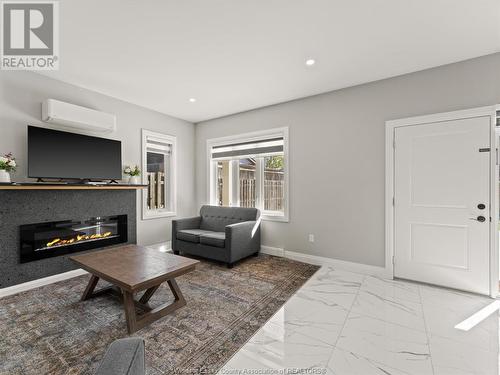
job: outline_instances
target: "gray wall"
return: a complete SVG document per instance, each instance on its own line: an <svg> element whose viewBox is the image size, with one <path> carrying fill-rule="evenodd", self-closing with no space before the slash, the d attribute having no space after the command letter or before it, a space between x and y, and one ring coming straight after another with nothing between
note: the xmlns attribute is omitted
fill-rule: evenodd
<svg viewBox="0 0 500 375"><path fill-rule="evenodd" d="M271 128L288 126L290 131L290 223L263 222L263 245L315 255L379 266L384 266L384 179L385 121L404 117L456 110L500 103L500 53L480 58L354 87L200 123L196 127L196 169L197 199L199 204L207 202L206 139ZM315 233L315 244L307 242L308 233Z"/></svg>
<svg viewBox="0 0 500 375"><path fill-rule="evenodd" d="M29 72L0 71L0 152L13 151L22 166L14 177L24 181L26 174L26 124L43 125L40 119L40 102L46 98L53 98L117 114L118 131L110 136L123 142L124 164L140 164L140 129L144 128L178 136L178 216L192 216L201 204L206 202L206 139L276 127L290 126L290 223L265 222L263 226L263 244L293 251L380 266L384 264L384 128L385 120L500 103L500 53L480 58L260 109L194 125L147 109ZM138 218L137 238L140 244L150 244L170 239L171 219L159 219L143 221ZM307 242L307 233L315 233L315 244ZM141 215L140 196L137 200L137 213Z"/></svg>
<svg viewBox="0 0 500 375"><path fill-rule="evenodd" d="M48 97L116 114L117 118L117 130L114 134L97 135L122 140L123 164L141 164L141 128L147 129L177 136L178 162L177 179L178 189L177 198L178 216L191 216L196 210L193 199L195 195L194 186L194 124L181 120L97 93L30 72L12 71L0 71L0 153L12 151L21 166L14 176L14 180L25 180L27 175L26 160L26 125L48 126L41 122L41 102ZM171 239L171 218L154 219L145 221L141 220L141 196L137 193L137 239L139 244L151 244ZM123 85L127 85L124 77Z"/></svg>

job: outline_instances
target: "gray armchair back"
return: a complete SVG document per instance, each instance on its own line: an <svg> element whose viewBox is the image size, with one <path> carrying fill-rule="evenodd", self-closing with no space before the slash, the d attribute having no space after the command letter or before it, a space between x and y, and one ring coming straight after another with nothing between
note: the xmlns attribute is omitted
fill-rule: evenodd
<svg viewBox="0 0 500 375"><path fill-rule="evenodd" d="M200 229L218 232L225 232L225 226L246 221L256 221L259 216L259 210L255 208L225 207L212 206L206 205L201 207L200 212L201 221L200 225Z"/></svg>

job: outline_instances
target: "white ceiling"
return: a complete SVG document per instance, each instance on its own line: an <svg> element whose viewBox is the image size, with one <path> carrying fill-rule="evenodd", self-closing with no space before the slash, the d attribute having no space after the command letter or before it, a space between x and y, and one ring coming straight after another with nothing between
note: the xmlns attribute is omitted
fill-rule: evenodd
<svg viewBox="0 0 500 375"><path fill-rule="evenodd" d="M60 2L60 71L43 74L193 122L200 121L324 92L471 58L500 51L500 0L196 0L66 0ZM313 67L306 67L305 60L311 57L317 61ZM198 99L195 103L188 102L191 97Z"/></svg>

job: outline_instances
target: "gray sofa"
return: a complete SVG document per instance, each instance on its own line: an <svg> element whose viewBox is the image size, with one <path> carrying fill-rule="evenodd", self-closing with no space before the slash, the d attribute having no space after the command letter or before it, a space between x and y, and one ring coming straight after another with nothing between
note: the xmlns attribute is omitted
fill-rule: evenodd
<svg viewBox="0 0 500 375"><path fill-rule="evenodd" d="M257 255L260 250L260 210L253 208L227 207L211 206L205 205L200 208L200 216L172 221L172 248L175 254L184 253L224 262L230 268L239 260L252 255Z"/></svg>
<svg viewBox="0 0 500 375"><path fill-rule="evenodd" d="M100 364L95 375L146 375L145 360L145 350L144 341L142 338L134 337L116 340L112 343L106 352L103 359Z"/></svg>

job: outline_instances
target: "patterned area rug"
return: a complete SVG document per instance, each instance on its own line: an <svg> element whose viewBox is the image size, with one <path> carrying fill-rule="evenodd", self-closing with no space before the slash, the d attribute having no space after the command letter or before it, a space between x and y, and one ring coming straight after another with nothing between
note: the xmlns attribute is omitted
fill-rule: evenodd
<svg viewBox="0 0 500 375"><path fill-rule="evenodd" d="M218 264L202 261L195 271L178 278L178 283L187 301L186 306L140 330L133 335L145 338L148 374L153 375L176 373L215 373L314 273L318 267L277 257L262 255L238 263L232 270ZM118 300L108 296L102 296L83 302L78 301L90 276L82 276L0 299L0 374L93 374L107 347L116 339L128 336L122 305ZM161 286L149 303L154 306L173 299L167 286Z"/></svg>

